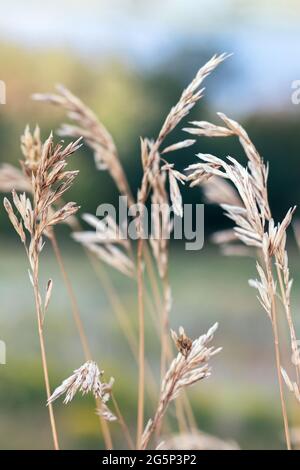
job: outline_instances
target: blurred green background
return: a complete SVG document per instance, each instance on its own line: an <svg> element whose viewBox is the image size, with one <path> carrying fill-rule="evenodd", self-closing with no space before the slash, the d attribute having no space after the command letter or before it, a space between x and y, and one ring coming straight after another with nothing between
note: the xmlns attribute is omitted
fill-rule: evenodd
<svg viewBox="0 0 300 470"><path fill-rule="evenodd" d="M275 218L279 220L290 206L298 203L300 194L299 177L300 107L291 103L292 81L299 79L299 3L295 1L239 1L235 0L139 1L61 1L44 2L12 0L1 7L0 30L0 77L7 85L7 104L0 106L0 160L18 165L20 157L19 138L26 124L40 124L44 138L65 119L60 110L30 101L30 95L35 92L52 91L56 83L63 83L92 108L112 133L134 192L138 187L141 175L139 149L139 136L156 136L166 114L197 70L213 53L226 51L235 53L206 82L205 96L191 113L190 119L217 122L216 111L224 112L244 125L264 158L270 162L270 200ZM180 243L171 246L171 278L174 300L170 323L176 328L183 322L188 333L200 334L216 321L221 324L214 343L225 349L215 360L212 378L193 389L190 394L200 429L226 439L234 439L243 448L281 448L284 444L273 356L272 338L268 322L246 280L255 275L254 259L224 259L209 242L209 235L214 230L228 225L218 208L205 207L206 242L203 251L186 253ZM1 449L46 448L51 447L32 297L24 253L7 220L6 214L0 210L1 257L0 290L1 298L0 337L7 344L7 365L0 365L0 445ZM68 230L65 226L59 230L59 239L96 359L107 373L116 377L115 393L132 428L135 424L137 368L117 323L106 295L81 249L70 240ZM42 271L44 283L51 276L54 280L54 291L46 322L47 347L52 388L84 361L71 316L70 304L51 249L47 247L42 258ZM63 448L97 448L101 446L93 401L86 397L75 399L71 405L54 404ZM117 202L117 193L108 173L95 171L92 153L85 147L72 160L71 167L80 169L80 175L69 193L69 199L79 202L82 212L94 212L101 202ZM222 156L231 155L244 159L235 139L199 139L193 148L174 154L170 159L180 169L195 161L195 152L207 152ZM136 286L105 266L136 330ZM158 379L159 348L151 320L147 324L147 354ZM300 302L300 260L295 244L291 242L292 271L295 282L293 305L295 313ZM184 202L202 202L201 190L184 190ZM118 448L125 445L118 425L112 424ZM291 399L291 422L296 427L300 414ZM185 135L179 128L172 135L171 142L184 139ZM298 332L300 327L299 314L295 319ZM153 410L149 404L149 417Z"/></svg>

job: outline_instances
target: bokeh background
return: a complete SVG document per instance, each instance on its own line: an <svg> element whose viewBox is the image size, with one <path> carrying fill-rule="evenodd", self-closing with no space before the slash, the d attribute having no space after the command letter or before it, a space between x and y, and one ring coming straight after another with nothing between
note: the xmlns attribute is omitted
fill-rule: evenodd
<svg viewBox="0 0 300 470"><path fill-rule="evenodd" d="M288 208L299 201L300 106L291 103L292 82L300 78L300 36L299 31L300 7L297 1L181 0L87 0L83 1L53 0L49 2L11 0L1 5L0 26L0 77L7 85L7 104L0 106L0 161L17 164L20 157L19 138L26 124L40 124L44 138L64 120L63 112L31 100L31 93L53 90L56 83L63 83L91 107L110 130L116 142L133 190L137 189L141 175L138 136L155 136L166 114L197 70L213 53L228 52L234 53L206 82L205 96L192 112L191 119L217 121L215 113L221 110L244 125L265 159L270 162L270 199L274 215L278 221ZM268 321L246 281L255 274L254 259L224 258L208 241L211 231L228 225L218 208L205 207L206 242L202 251L186 252L180 243L172 244L170 273L174 299L171 320L172 327L177 328L183 321L187 332L199 334L217 320L221 325L214 341L225 349L214 361L214 371L210 380L196 387L190 394L200 429L224 439L233 439L243 448L280 448L284 446L271 334ZM7 365L0 365L0 447L4 449L47 448L51 446L32 296L24 253L2 209L0 213L1 262L0 283L0 338L7 343ZM133 357L117 324L108 297L81 249L70 240L68 228L60 228L59 238L68 272L75 289L83 320L92 343L94 357L108 373L116 378L115 393L132 428L135 424L137 370ZM46 332L51 382L53 387L83 362L82 352L72 321L70 303L51 249L46 247L42 260L42 273L44 281L50 276L54 279L54 291L46 322ZM71 405L54 404L62 447L76 449L101 447L93 400L77 397ZM80 175L68 197L81 205L81 211L94 213L99 203L117 201L116 189L108 174L96 171L90 151L84 147L72 161L72 167L80 169ZM194 154L199 151L244 158L235 139L214 140L200 139L195 146L171 157L179 169L196 160ZM136 285L105 267L136 330ZM295 282L293 304L296 313L300 304L300 257L291 235L291 262ZM147 323L147 355L158 378L159 347L150 319ZM184 202L202 202L201 189L184 191ZM291 423L296 428L300 415L291 399L290 406ZM118 425L112 424L118 448L125 446ZM174 142L185 135L178 129L173 135ZM299 332L300 320L297 314L295 321Z"/></svg>

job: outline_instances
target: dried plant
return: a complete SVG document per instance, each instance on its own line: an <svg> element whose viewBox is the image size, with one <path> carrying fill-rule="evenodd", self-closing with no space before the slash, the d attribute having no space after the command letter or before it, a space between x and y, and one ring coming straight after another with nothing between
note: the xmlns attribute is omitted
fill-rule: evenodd
<svg viewBox="0 0 300 470"><path fill-rule="evenodd" d="M96 166L98 170L107 169L115 183L121 194L127 197L129 206L135 204L126 175L121 163L113 138L103 123L99 121L94 112L90 109L78 98L63 86L57 86L58 94L53 94L49 93L32 95L34 99L58 106L64 110L69 118L77 124L75 125L63 124L58 131L59 134L71 137L79 135L83 137L87 145L91 148L94 153ZM160 313L160 308L161 302L159 294L159 288L153 272L152 262L146 245L145 250L145 263L151 286L153 296L155 300L157 312ZM105 252L97 247L93 246L94 254L107 263L110 259ZM108 279L102 272L101 279L105 284L109 284L107 294L111 298L109 291L113 290L117 293ZM114 255L114 268L118 265ZM115 309L114 301L111 306ZM116 312L119 318L120 313ZM96 269L98 274L99 268Z"/></svg>
<svg viewBox="0 0 300 470"><path fill-rule="evenodd" d="M202 186L206 202L216 204L227 204L239 207L242 206L242 203L238 193L232 185L222 178L217 176L212 177L214 178L209 178L207 182Z"/></svg>
<svg viewBox="0 0 300 470"><path fill-rule="evenodd" d="M86 142L93 151L95 156L95 161L97 169L103 169L107 168L121 194L127 195L129 207L135 203L124 171L121 164L115 144L112 137L104 125L100 122L93 112L66 88L59 86L58 90L60 94L34 94L34 99L59 106L67 112L67 116L78 124L78 126L63 124L58 132L62 135L74 136L75 135L82 135ZM81 233L76 233L75 239L80 242L94 255L99 259L112 266L127 275L132 276L132 263L114 244L104 247L102 241L100 246L98 239L96 243L87 243L86 236L82 230ZM115 297L118 293L103 270L100 274L101 281L105 288L114 310L117 316L121 321L121 326L127 324L126 312L117 306L122 306L122 300L115 301ZM161 303L159 287L154 272L150 255L146 245L145 247L144 256L146 268L149 278L158 318L161 311ZM132 338L129 338L127 331L123 328L124 333L129 342L132 351L134 350ZM99 277L99 267L96 267L91 255L89 258ZM114 291L114 299L110 293Z"/></svg>
<svg viewBox="0 0 300 470"><path fill-rule="evenodd" d="M40 131L40 129L37 125L32 135L29 126L26 126L24 133L21 137L21 149L24 159L24 160L20 162L24 174L31 178L32 174L36 173L38 168L41 157L42 149L42 145Z"/></svg>
<svg viewBox="0 0 300 470"><path fill-rule="evenodd" d="M299 250L300 248L300 221L299 219L295 219L293 223L293 229L295 237L296 242Z"/></svg>
<svg viewBox="0 0 300 470"><path fill-rule="evenodd" d="M44 303L42 299L39 284L39 257L44 245L43 237L51 228L76 212L79 207L74 203L68 203L54 213L50 210L52 206L68 189L72 184L78 172L65 170L67 158L75 152L80 146L80 140L70 144L64 149L60 144L54 147L52 134L43 145L41 152L41 157L32 173L32 189L33 199L32 203L25 193L18 196L16 192L12 192L14 208L7 198L4 199L4 205L13 226L23 243L30 265L29 275L34 290L39 336L47 399L50 399L50 387L43 328L45 316L52 290L52 281L48 281ZM59 449L55 421L51 404L49 410L50 421L55 449ZM20 218L14 213L15 208Z"/></svg>
<svg viewBox="0 0 300 470"><path fill-rule="evenodd" d="M187 140L176 143L163 149L162 146L166 138L176 127L182 119L186 117L194 106L202 97L203 89L200 88L204 80L222 61L226 59L226 53L219 56L213 56L197 73L194 79L182 93L180 98L176 105L172 107L165 120L156 139L152 142L142 140L141 153L141 157L143 168L143 176L138 192L137 199L140 209L140 214L138 225L137 271L138 285L139 329L139 372L137 434L137 446L140 447L144 418L144 322L144 303L143 258L144 245L142 236L143 232L142 222L143 220L143 209L151 191L162 184L164 177L163 175L158 181L158 173L167 171L169 176L170 196L174 213L182 217L182 200L178 185L178 179L182 184L185 180L185 176L174 170L173 165L167 164L165 160L161 155L180 148L193 145L194 140ZM166 314L169 308L170 291L167 280L165 278L164 289L165 293L163 329L167 324ZM162 344L163 356L168 349L164 343ZM166 194L164 193L163 198L165 203ZM165 342L166 335L164 333L163 340ZM162 357L162 365L166 359Z"/></svg>
<svg viewBox="0 0 300 470"><path fill-rule="evenodd" d="M182 326L179 329L179 335L173 330L171 330L171 335L176 347L182 355L186 358L190 353L193 345L193 341L186 335L184 330Z"/></svg>
<svg viewBox="0 0 300 470"><path fill-rule="evenodd" d="M135 270L134 263L132 259L130 243L125 234L122 235L120 227L116 225L115 221L111 217L107 216L104 220L100 220L96 217L90 214L84 214L82 218L96 230L92 231L87 231L73 232L72 236L76 241L80 243L93 253L102 261L118 270L122 273L133 278Z"/></svg>
<svg viewBox="0 0 300 470"><path fill-rule="evenodd" d="M178 337L175 332L172 332L172 337L179 352L177 356L172 362L162 382L159 401L157 409L153 419L149 421L144 431L141 442L141 449L146 449L152 435L159 425L164 416L170 402L177 398L183 390L210 376L211 369L207 362L222 349L207 346L212 340L218 326L217 322L213 327L209 329L207 333L192 341L186 334L181 326Z"/></svg>
<svg viewBox="0 0 300 470"><path fill-rule="evenodd" d="M83 137L94 153L96 167L100 170L105 170L109 171L121 194L128 196L130 205L134 203L126 176L120 162L115 144L113 138L105 127L98 119L91 109L90 109L78 98L60 84L57 88L58 94L42 94L38 93L33 95L33 99L56 105L64 109L71 120L75 121L76 125L63 124L57 133L62 136L68 136L72 138L76 138Z"/></svg>
<svg viewBox="0 0 300 470"><path fill-rule="evenodd" d="M216 196L217 192L216 184L209 196L210 202L216 202L225 210L225 214L235 223L234 236L231 231L226 241L227 248L233 246L234 250L239 249L241 245L231 245L232 241L238 240L248 248L256 248L260 255L257 265L259 280L249 280L250 285L258 290L258 298L271 321L274 337L276 362L287 447L291 448L287 415L283 389L281 372L280 339L278 329L276 298L280 297L284 308L289 328L292 354L297 354L297 346L296 335L291 313L290 302L290 296L292 284L290 277L286 244L286 231L291 222L295 207L289 210L281 223L275 225L269 205L267 184L268 174L268 169L245 130L237 123L223 114L218 114L228 127L221 127L205 122L194 122L195 127L186 129L190 134L211 137L215 136L222 137L230 135L237 135L248 159L248 165L244 167L231 157L224 160L208 154L198 154L202 162L189 166L187 179L193 185L200 184L204 181L209 181L214 178L223 179L220 189L220 194ZM221 202L224 194L224 181L227 188L228 182L233 183L236 193L225 191L229 200ZM275 269L280 289L280 295L277 291L277 284L274 272ZM297 380L299 380L299 365L295 365ZM236 203L238 193L240 202Z"/></svg>
<svg viewBox="0 0 300 470"><path fill-rule="evenodd" d="M81 136L93 152L97 169L108 171L121 194L127 196L129 208L135 203L112 136L91 110L65 87L57 86L58 94L35 94L34 99L56 105L63 109L73 124L62 124L58 134L79 139L65 147L60 144L54 147L52 135L42 144L38 126L32 134L27 126L21 140L22 160L21 171L9 164L0 166L0 191L12 191L13 204L5 197L4 205L13 226L23 243L29 262L29 275L34 291L43 369L54 447L59 449L52 402L64 394L64 403L69 403L77 392L91 393L97 401L97 413L105 422L118 420L130 447L134 447L127 427L112 393L113 379L106 383L102 372L91 358L90 350L79 315L76 300L63 265L54 234L54 226L67 221L72 227L72 237L97 258L124 274L138 280L139 340L134 336L125 313L119 316L132 349L134 355L138 349L137 449L146 449L154 435L159 436L161 424L170 403L183 395L190 386L210 376L209 359L221 350L209 346L218 325L214 325L206 334L194 340L189 338L181 326L178 333L171 330L171 336L178 351L177 357L167 366L172 354L169 339L169 314L171 310L172 296L168 273L169 265L169 238L173 228L173 220L169 213L170 206L175 216L183 217L183 205L180 186L189 183L191 187L201 185L207 202L220 205L234 224L233 229L217 232L212 238L228 254L257 256L257 278L248 283L257 290L259 301L270 320L274 337L275 355L287 447L291 448L290 435L282 380L300 403L300 361L294 361L296 381L292 380L281 366L281 338L279 334L277 305L279 299L284 309L289 329L291 350L294 357L298 358L299 354L291 311L291 280L286 243L287 230L292 221L294 207L289 210L281 223L275 224L269 204L267 183L269 170L246 132L240 124L221 113L222 126L205 121L193 121L183 130L195 137L237 137L248 159L247 165L243 166L233 158L221 159L209 154L197 154L201 162L188 166L185 175L176 170L174 164L165 160L170 153L194 145L195 139L184 139L164 147L165 140L203 96L202 82L227 56L223 54L211 58L198 72L166 117L155 140L141 139L141 158L143 174L136 200L141 211L136 223L138 233L137 256L135 261L132 247L122 230L109 216L102 220L85 213L83 218L94 230L83 231L74 216L79 207L74 203L64 203L62 197L72 184L78 172L66 170L67 160L80 146ZM51 393L44 340L44 320L51 299L53 283L49 278L43 297L39 284L39 262L45 236L51 240L71 298L75 319L83 347L86 362ZM160 323L161 341L161 385L158 403L154 416L144 428L145 361L145 300L147 296L144 280L147 270L155 300ZM192 428L169 438L157 448L185 449L237 448L234 444L227 444L198 432ZM158 275L154 274L144 239L143 212L147 199L151 197L154 221L150 244ZM111 435L105 425L103 431L107 447L112 448ZM120 302L109 284L108 290L113 306ZM190 412L186 401L179 419L185 420ZM116 415L107 407L109 398L113 402ZM295 224L295 232L299 245L298 228ZM160 279L161 285L157 287L156 276Z"/></svg>
<svg viewBox="0 0 300 470"><path fill-rule="evenodd" d="M103 124L99 122L94 113L76 97L62 86L58 87L60 95L47 94L43 95L39 94L34 95L34 99L51 103L59 106L66 110L69 118L78 122L79 126L62 125L61 129L57 132L61 135L76 136L82 135L85 141L91 148L94 152L96 165L97 169L108 169L118 188L121 193L126 195L128 199L128 204L132 205L134 201L112 137ZM97 243L91 243L91 238L92 234L90 232L86 235L84 231L78 232L79 225L74 223L71 228L77 232L74 236L75 240L83 244L84 247L101 260L117 269L126 275L133 276L133 271L132 259L118 248L114 243L103 245L103 240L97 240ZM127 316L122 305L122 301L117 299L118 294L108 277L103 270L100 271L99 266L95 266L94 261L90 255L89 258L95 271L106 291L109 299L131 348L133 352L135 351L134 340L125 327L128 323ZM158 293L159 292L151 265L151 259L148 254L147 250L145 250L145 261L151 284L157 310L159 311L160 300ZM71 287L67 278L68 291ZM72 302L74 305L74 296L71 291L72 297ZM63 268L63 274L66 279L66 273ZM125 248L129 251L128 247Z"/></svg>
<svg viewBox="0 0 300 470"><path fill-rule="evenodd" d="M212 450L240 450L238 445L234 442L228 441L224 441L214 436L195 430L188 433L182 434L178 434L166 437L164 439L155 450L199 450L203 451Z"/></svg>
<svg viewBox="0 0 300 470"><path fill-rule="evenodd" d="M95 361L87 361L78 369L76 369L72 375L63 381L61 385L55 389L48 401L48 405L56 400L62 395L66 394L64 401L65 405L70 402L78 391L85 395L90 392L94 395L95 398L99 398L104 404L108 402L114 382L113 376L111 377L108 383L102 382L101 378L105 372L99 369Z"/></svg>
<svg viewBox="0 0 300 470"><path fill-rule="evenodd" d="M160 149L165 139L175 128L184 117L186 117L194 106L200 99L204 90L200 88L205 78L223 61L228 57L225 53L219 56L213 56L198 72L193 80L183 92L177 104L171 109L164 122L158 136L151 147L150 152L146 153L142 160L144 168L144 174L138 196L138 202L145 203L148 195L148 190L151 177L151 173L160 159L160 155L159 152L163 153L170 152L170 146L164 149ZM171 151L183 145L186 146L186 140L185 143L177 143L171 146ZM188 140L188 145L193 145L194 140Z"/></svg>
<svg viewBox="0 0 300 470"><path fill-rule="evenodd" d="M26 127L24 133L21 137L21 149L23 156L23 160L20 160L21 171L10 164L4 164L0 169L0 191L7 192L14 190L19 191L27 191L31 193L34 191L33 185L32 174L36 173L42 153L42 144L38 125L32 134L28 125ZM50 230L49 226L44 234L50 239L71 303L73 317L80 339L85 359L88 361L92 356L91 350L81 317L79 308L75 293L65 267L60 249L58 245L54 229L53 225ZM112 442L109 430L105 422L100 418L104 440L107 448L112 448ZM74 231L80 227L75 215L71 215L59 222L66 224ZM53 202L53 206L49 207L49 213L53 214L56 208L61 208L64 204L63 200L61 198ZM98 399L96 405L99 407Z"/></svg>
<svg viewBox="0 0 300 470"><path fill-rule="evenodd" d="M189 112L202 95L201 85L204 79L226 58L224 54L220 56L214 56L205 66L201 68L192 82L184 91L177 105L173 107L164 122L158 137L153 144L148 146L142 143L142 160L144 168L144 175L138 197L138 203L144 203L146 199L150 181L157 181L156 171L168 172L170 191L170 196L175 213L182 215L182 202L177 180L183 183L185 177L168 165L160 171L160 162L164 162L159 155L160 151L165 154L194 144L194 139L188 139L174 144L163 149L160 148L165 138ZM134 202L125 175L118 158L116 148L110 135L106 129L98 120L92 111L87 108L82 102L63 87L59 87L59 94L44 94L34 95L35 99L58 105L67 111L67 116L79 125L63 125L60 130L60 134L71 136L82 135L88 144L94 151L96 163L99 169L108 169L120 192L128 196L129 206ZM144 387L144 297L142 273L143 254L149 273L149 259L141 241L139 241L137 261L139 312L140 335L139 345L139 369L140 373L139 386L138 417L138 435L140 440L143 427ZM119 262L120 250L117 251L117 256L107 256L107 247L112 248L111 244L105 247L89 243L89 248L107 262L113 263L124 271L124 266ZM163 291L164 302L162 320L162 327L165 331L168 326L167 318L170 305L170 291L166 268L163 280ZM162 348L162 364L164 363L167 349L165 344ZM86 236L77 234L77 239L87 242ZM161 247L167 253L167 243L160 243ZM161 262L158 269L162 271ZM137 229L142 230L141 224ZM155 253L157 259L158 249ZM157 291L155 284L153 289Z"/></svg>
<svg viewBox="0 0 300 470"><path fill-rule="evenodd" d="M111 377L108 383L105 383L102 379L104 371L100 370L94 361L88 361L78 369L76 369L72 375L63 381L61 385L57 387L49 399L47 403L49 405L62 395L66 394L63 403L68 404L74 397L78 391L84 395L88 393L92 393L97 403L97 409L96 413L100 418L101 421L113 422L119 419L122 420L123 428L125 431L124 435L130 446L131 446L130 434L122 416L115 402L118 411L119 417L118 417L108 408L107 403L110 399L112 395L112 389L114 382L114 378Z"/></svg>
<svg viewBox="0 0 300 470"><path fill-rule="evenodd" d="M292 382L287 373L283 368L281 368L281 372L285 382L290 392L293 393L297 401L300 403L300 390L298 385L296 382Z"/></svg>
<svg viewBox="0 0 300 470"><path fill-rule="evenodd" d="M172 331L172 336L180 352L165 375L165 363L170 354L167 335L171 305L171 292L168 276L168 238L173 228L172 220L165 218L161 211L162 206L169 207L171 203L175 215L182 217L182 199L180 191L180 184L184 184L188 178L176 170L173 164L166 161L162 156L194 144L195 139L187 139L162 148L164 140L187 114L201 97L203 91L200 87L204 79L227 57L223 55L215 56L197 73L195 78L182 94L179 101L171 110L164 122L156 141L142 140L141 154L144 173L137 198L139 204L144 204L150 195L153 203L157 203L158 209L156 222L150 242L160 278L162 282L163 300L161 315L162 347L161 368L164 379L161 390L160 403L152 423L147 426L142 439L144 403L144 371L145 367L144 346L144 302L143 265L144 259L149 270L147 255L142 238L143 229L141 213L137 223L138 233L137 273L139 308L139 387L137 437L137 447L146 446L154 430L158 431L162 418L169 403L179 392L183 393L188 386L209 375L210 370L206 362L212 355L219 351L212 348L206 348L206 343L211 339L216 327L209 330L208 334L192 342L181 329L178 336ZM82 102L63 87L59 87L57 95L34 95L35 99L49 102L58 105L67 111L68 116L77 125L63 125L60 130L60 134L78 138L82 136L94 152L97 169L107 169L115 181L120 193L127 195L130 206L134 202L125 174L122 168L114 142L108 131L96 117ZM96 231L75 231L72 236L103 261L127 275L133 276L135 269L131 245L122 237L114 235L120 233L120 228L111 220L100 221L87 213L84 218ZM73 397L77 390L93 392L96 397L102 401L102 405L98 412L104 419L113 420L116 418L106 406L102 395L97 392L101 387L101 374L94 362L88 361L61 385L48 400L50 409L52 401L65 392L67 402ZM23 176L30 177L40 170L40 155L43 149L38 128L32 136L28 128L24 134L21 145L25 160L22 164ZM53 223L45 224L40 233L49 235L53 226L75 213L75 207L71 204L55 209L54 204L72 182L75 173L65 172L63 164L60 170L55 167L51 175L55 177L61 172L70 178L70 183L59 196L50 202L48 209L49 218ZM48 307L53 283L49 281L45 302ZM23 237L22 227L11 217L22 240ZM36 188L32 188L35 197Z"/></svg>

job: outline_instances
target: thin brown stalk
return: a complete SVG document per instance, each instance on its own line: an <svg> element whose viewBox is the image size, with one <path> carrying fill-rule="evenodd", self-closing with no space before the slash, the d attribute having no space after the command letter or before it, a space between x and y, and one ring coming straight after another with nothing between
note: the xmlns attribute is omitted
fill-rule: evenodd
<svg viewBox="0 0 300 470"><path fill-rule="evenodd" d="M280 396L281 405L284 425L285 437L288 450L291 450L291 443L289 427L287 412L284 395L283 382L281 371L281 360L279 340L278 324L276 306L275 297L273 293L273 289L271 287L271 297L272 301L271 310L271 317L274 339L275 357ZM266 268L270 285L274 284L273 283L273 277L271 263L270 258L266 264Z"/></svg>
<svg viewBox="0 0 300 470"><path fill-rule="evenodd" d="M50 236L51 243L59 266L70 300L71 304L73 317L80 339L84 353L85 359L87 361L92 359L92 356L88 341L80 315L79 309L76 297L73 288L66 270L64 264L63 260L57 241L56 237L53 230Z"/></svg>
<svg viewBox="0 0 300 470"><path fill-rule="evenodd" d="M290 309L290 294L292 283L289 277L288 257L286 250L286 231L291 221L295 208L290 209L281 223L275 225L269 205L267 184L268 174L268 169L245 130L237 122L220 113L219 115L227 127L216 126L210 123L201 121L191 123L197 127L185 129L194 135L204 135L210 137L225 137L231 135L237 135L248 159L248 164L245 168L233 158L229 156L226 161L208 154L199 154L198 157L202 160L200 164L191 165L186 169L190 172L187 178L193 186L217 177L217 181L213 186L213 190L206 193L210 202L214 202L221 205L228 217L234 221L235 225L234 230L217 238L228 247L239 248L238 240L249 247L257 247L262 258L264 268L257 262L257 269L260 279L249 281L250 285L258 290L259 294L258 299L271 320L274 339L275 357L279 385L280 397L287 447L291 448L287 414L283 389L280 359L280 342L275 298L276 292L276 281L272 271L274 263L276 267L281 291L281 299L283 303L290 332L292 352L297 353L295 340L296 336ZM223 179L219 194L217 190L218 182ZM233 183L236 191L233 192L229 182ZM221 201L226 196L227 200Z"/></svg>
<svg viewBox="0 0 300 470"><path fill-rule="evenodd" d="M219 324L215 324L206 334L201 336L193 341L185 335L182 326L179 331L179 336L174 332L171 333L176 346L179 351L177 356L172 362L161 383L161 390L158 405L154 417L150 420L145 428L142 438L141 445L141 449L146 449L153 434L160 426L162 420L171 401L175 400L181 393L185 389L203 379L209 377L211 370L208 364L209 359L221 350L208 347L208 343L212 340L214 334Z"/></svg>
<svg viewBox="0 0 300 470"><path fill-rule="evenodd" d="M284 307L289 328L291 345L292 347L292 352L296 358L298 354L297 343L297 339L292 317L289 299L288 299L286 290L284 286L282 273L279 267L278 263L276 263L277 277L279 281L282 302ZM299 388L300 382L299 369L300 365L296 361L295 365L295 369L297 382Z"/></svg>
<svg viewBox="0 0 300 470"><path fill-rule="evenodd" d="M40 299L39 287L38 282L38 266L37 264L33 272L33 284L35 303L37 317L38 331L40 344L42 364L45 384L47 399L48 401L51 395L49 377L47 362L43 330L43 317ZM55 420L52 403L48 407L50 422L53 440L54 448L55 450L59 450L59 446Z"/></svg>

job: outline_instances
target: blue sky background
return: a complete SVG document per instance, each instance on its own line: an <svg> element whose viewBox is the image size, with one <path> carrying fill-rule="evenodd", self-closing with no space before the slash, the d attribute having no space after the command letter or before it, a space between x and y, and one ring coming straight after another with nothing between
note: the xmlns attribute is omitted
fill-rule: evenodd
<svg viewBox="0 0 300 470"><path fill-rule="evenodd" d="M112 55L118 55L124 61L134 67L149 69L155 68L172 56L176 51L186 47L192 47L196 50L208 45L219 51L234 52L233 63L238 79L230 81L212 97L220 108L241 113L263 109L277 110L283 108L289 108L293 111L290 98L292 81L300 78L300 36L299 31L300 3L294 0L283 1L275 0L271 1L201 0L139 0L87 0L83 1L71 0L52 0L51 2L11 0L1 5L0 30L0 38L11 41L32 49L45 47L66 48L86 59L100 61Z"/></svg>

